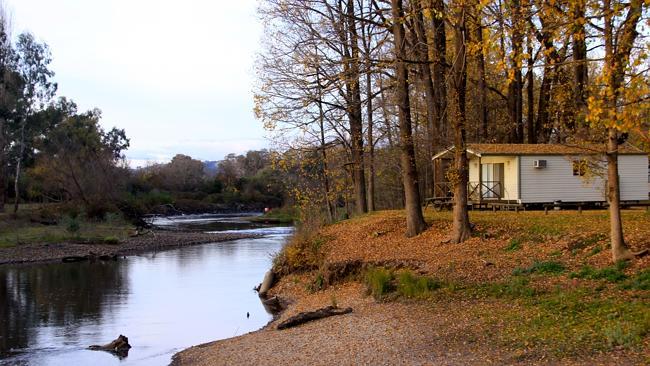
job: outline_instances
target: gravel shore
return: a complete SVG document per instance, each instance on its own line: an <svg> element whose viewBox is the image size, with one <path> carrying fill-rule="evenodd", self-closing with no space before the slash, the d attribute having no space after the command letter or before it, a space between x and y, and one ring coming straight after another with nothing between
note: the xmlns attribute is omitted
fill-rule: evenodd
<svg viewBox="0 0 650 366"><path fill-rule="evenodd" d="M112 256L121 256L138 254L145 252L162 250L186 246L247 238L259 236L255 234L215 233L166 231L157 230L138 236L129 238L125 242L113 245L109 244L87 244L69 243L47 244L27 244L6 248L0 248L0 264L11 264L60 261L66 257L101 256L105 255Z"/></svg>
<svg viewBox="0 0 650 366"><path fill-rule="evenodd" d="M515 349L494 342L494 333L502 331L498 324L488 329L471 315L477 307L504 306L484 300L438 302L435 307L422 303L405 303L401 302L379 303L365 293L365 287L357 283L348 283L313 294L300 289L300 279L294 277L283 281L274 292L291 296L293 302L281 316L261 330L236 337L196 346L175 354L171 366L256 365L500 365L627 365L642 364L643 357L616 352L576 358L553 359L533 348ZM353 307L353 313L318 320L285 330L276 330L277 324L299 312L331 305L334 298L340 308Z"/></svg>

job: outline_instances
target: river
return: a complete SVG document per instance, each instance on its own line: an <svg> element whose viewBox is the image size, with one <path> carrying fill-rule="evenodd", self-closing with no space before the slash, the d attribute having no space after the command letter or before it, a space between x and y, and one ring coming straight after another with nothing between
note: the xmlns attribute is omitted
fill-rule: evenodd
<svg viewBox="0 0 650 366"><path fill-rule="evenodd" d="M272 258L292 232L290 227L262 227L247 222L239 217L226 215L201 215L153 220L155 224L192 230L252 232L263 235L257 238L199 245L128 257L117 261L0 266L0 365L168 365L174 353L193 345L243 334L263 327L272 317L263 307L253 289L270 267ZM110 353L85 349L92 344L106 344L120 334L126 335L133 347L126 358L120 359Z"/></svg>

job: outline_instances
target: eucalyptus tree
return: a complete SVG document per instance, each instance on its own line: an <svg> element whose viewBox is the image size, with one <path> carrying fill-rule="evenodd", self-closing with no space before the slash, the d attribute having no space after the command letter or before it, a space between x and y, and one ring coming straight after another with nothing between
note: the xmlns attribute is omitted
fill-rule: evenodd
<svg viewBox="0 0 650 366"><path fill-rule="evenodd" d="M26 148L26 144L30 143L30 137L37 135L39 131L30 128L28 124L29 118L37 111L43 109L46 104L55 94L57 86L51 79L55 74L49 67L52 60L48 45L37 41L31 33L24 33L19 35L16 45L17 60L15 69L22 83L22 91L17 104L17 112L14 141L17 147L15 162L14 189L15 194L14 207L14 213L17 212L20 196L19 181Z"/></svg>

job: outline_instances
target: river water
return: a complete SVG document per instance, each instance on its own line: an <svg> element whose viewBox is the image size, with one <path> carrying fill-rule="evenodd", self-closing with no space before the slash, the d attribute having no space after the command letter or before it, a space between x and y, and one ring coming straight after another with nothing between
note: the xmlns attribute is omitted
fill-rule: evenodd
<svg viewBox="0 0 650 366"><path fill-rule="evenodd" d="M258 232L263 237L193 246L130 257L116 261L4 266L0 266L0 365L168 365L174 353L193 345L243 334L261 328L271 319L253 289L270 267L273 254L278 251L292 231L291 227L262 227L250 224L238 217L213 215L155 219L155 224L204 231ZM132 347L127 358L120 359L106 352L86 350L88 345L109 343L120 334L128 336Z"/></svg>

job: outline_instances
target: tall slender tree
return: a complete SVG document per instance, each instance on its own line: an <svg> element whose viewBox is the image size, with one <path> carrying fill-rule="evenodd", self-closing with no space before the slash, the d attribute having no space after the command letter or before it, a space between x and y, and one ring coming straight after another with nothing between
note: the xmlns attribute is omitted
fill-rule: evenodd
<svg viewBox="0 0 650 366"><path fill-rule="evenodd" d="M395 64L397 103L399 112L400 146L400 158L405 196L406 219L407 223L406 236L411 237L417 235L425 229L425 224L420 203L420 195L413 140L409 91L408 72L405 61L406 57L405 47L406 41L404 26L404 13L401 0L391 0L393 23L392 29L395 47Z"/></svg>

